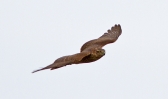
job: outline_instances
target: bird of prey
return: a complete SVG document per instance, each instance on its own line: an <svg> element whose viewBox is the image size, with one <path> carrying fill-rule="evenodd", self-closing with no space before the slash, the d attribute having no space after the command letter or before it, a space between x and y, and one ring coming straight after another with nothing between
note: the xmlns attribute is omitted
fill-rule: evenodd
<svg viewBox="0 0 168 99"><path fill-rule="evenodd" d="M111 27L111 29L107 30L107 32L103 34L103 35L96 39L91 40L82 45L82 46L79 53L78 53L71 55L64 56L57 59L51 64L43 68L33 71L32 73L36 73L35 72L47 69L53 70L67 65L75 64L88 63L93 62L98 60L105 55L105 50L101 48L107 44L112 43L113 43L117 40L120 35L121 35L122 31L120 24L117 25L113 25L115 26Z"/></svg>

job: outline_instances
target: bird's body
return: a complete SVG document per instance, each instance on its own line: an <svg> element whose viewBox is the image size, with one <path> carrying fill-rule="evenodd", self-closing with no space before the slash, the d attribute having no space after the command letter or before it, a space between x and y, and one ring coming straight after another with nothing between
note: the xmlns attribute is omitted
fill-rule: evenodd
<svg viewBox="0 0 168 99"><path fill-rule="evenodd" d="M83 45L80 50L80 53L75 54L71 55L64 56L59 58L53 63L41 69L36 70L32 72L32 73L43 70L47 69L51 69L51 70L55 69L68 65L75 64L88 63L96 61L103 57L105 54L105 50L101 48L104 46L104 45L115 42L121 34L122 33L121 26L119 25L115 25L115 26L108 30L106 34L105 32L102 36L97 39L91 40L87 42L84 44Z"/></svg>

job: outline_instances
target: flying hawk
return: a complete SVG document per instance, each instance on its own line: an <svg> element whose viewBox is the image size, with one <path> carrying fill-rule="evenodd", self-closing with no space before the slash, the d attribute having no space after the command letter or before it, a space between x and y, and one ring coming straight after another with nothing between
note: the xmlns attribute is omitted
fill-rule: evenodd
<svg viewBox="0 0 168 99"><path fill-rule="evenodd" d="M98 60L105 55L105 50L101 48L107 44L112 43L114 43L116 41L121 34L122 32L121 26L119 25L120 24L116 25L112 27L110 28L112 29L107 30L107 32L103 34L103 35L96 39L91 40L87 42L84 44L83 45L80 50L80 53L78 53L71 55L64 56L59 58L55 60L55 62L43 68L33 71L32 73L36 73L35 72L47 69L53 70L67 65L75 64L88 63L93 62Z"/></svg>

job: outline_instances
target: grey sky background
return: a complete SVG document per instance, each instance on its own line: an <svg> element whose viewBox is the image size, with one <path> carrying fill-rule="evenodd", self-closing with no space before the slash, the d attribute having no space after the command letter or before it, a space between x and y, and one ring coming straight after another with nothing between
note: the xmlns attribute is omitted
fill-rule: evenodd
<svg viewBox="0 0 168 99"><path fill-rule="evenodd" d="M73 0L0 0L0 54L1 58L0 61L1 65L0 74L0 99L168 99L168 36L167 32L168 26L168 4L167 0L128 0L130 1L122 0L85 0L81 1ZM31 74L32 71L48 65L61 56L73 54L79 52L80 48L86 41L97 38L114 25L115 24L121 24L122 30L123 30L122 34L117 41L104 47L106 54L103 58L98 61L89 64L73 65L61 68L53 71L47 70Z"/></svg>

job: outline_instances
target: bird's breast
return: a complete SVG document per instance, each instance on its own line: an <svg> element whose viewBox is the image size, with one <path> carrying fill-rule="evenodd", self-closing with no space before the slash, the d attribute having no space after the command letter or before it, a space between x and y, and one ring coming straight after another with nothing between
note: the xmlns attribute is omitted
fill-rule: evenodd
<svg viewBox="0 0 168 99"><path fill-rule="evenodd" d="M100 55L92 54L88 56L83 58L81 61L81 63L86 63L93 62L98 60L105 55Z"/></svg>

